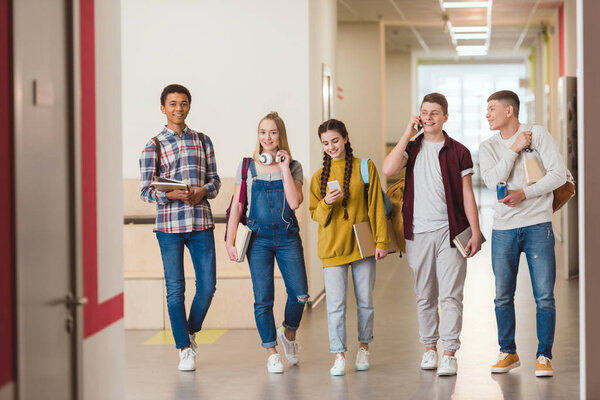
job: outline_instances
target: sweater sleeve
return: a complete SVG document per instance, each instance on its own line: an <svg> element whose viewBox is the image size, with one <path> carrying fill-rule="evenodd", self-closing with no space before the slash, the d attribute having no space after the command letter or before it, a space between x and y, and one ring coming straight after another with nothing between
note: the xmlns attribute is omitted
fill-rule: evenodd
<svg viewBox="0 0 600 400"><path fill-rule="evenodd" d="M387 221L385 213L382 190L378 173L373 161L369 160L368 165L370 179L369 179L368 202L368 215L377 249L378 248L386 250L390 241L387 230Z"/></svg>
<svg viewBox="0 0 600 400"><path fill-rule="evenodd" d="M333 206L325 203L324 199L321 198L320 189L320 171L317 171L313 176L311 180L309 198L309 209L312 219L317 222L320 226L325 227L330 223Z"/></svg>
<svg viewBox="0 0 600 400"><path fill-rule="evenodd" d="M486 186L490 189L496 191L496 184L501 181L508 181L510 175L516 160L519 154L503 146L498 146L500 149L500 159L495 161L493 154L492 146L489 140L487 140L480 145L479 154L479 162L481 175Z"/></svg>
<svg viewBox="0 0 600 400"><path fill-rule="evenodd" d="M535 131L532 137L532 146L540 155L543 166L546 171L544 176L539 181L532 185L522 187L527 199L544 195L551 192L562 185L566 182L566 168L563 162L556 143L552 137L546 129L540 126L535 126Z"/></svg>

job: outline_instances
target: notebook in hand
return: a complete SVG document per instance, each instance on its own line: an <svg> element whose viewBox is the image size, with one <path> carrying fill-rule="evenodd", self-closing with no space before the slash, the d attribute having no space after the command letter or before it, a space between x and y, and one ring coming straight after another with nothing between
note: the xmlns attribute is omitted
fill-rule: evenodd
<svg viewBox="0 0 600 400"><path fill-rule="evenodd" d="M472 231L470 227L468 227L454 238L453 241L454 244L461 254L465 259L468 255L465 250L465 248L472 236ZM481 233L482 244L486 241L485 237Z"/></svg>
<svg viewBox="0 0 600 400"><path fill-rule="evenodd" d="M246 225L239 223L237 231L235 241L235 245L237 250L238 256L238 262L243 262L245 258L246 252L248 248L249 242L251 238L252 232Z"/></svg>
<svg viewBox="0 0 600 400"><path fill-rule="evenodd" d="M375 248L376 248L369 220L353 225L356 240L362 258L364 258L375 255ZM398 249L395 233L393 229L391 220L387 220L387 228L390 241L388 245L388 253L392 253L399 250Z"/></svg>
<svg viewBox="0 0 600 400"><path fill-rule="evenodd" d="M364 221L353 225L356 241L360 252L361 258L365 258L370 256L374 256L375 252L375 245L371 228L369 221Z"/></svg>
<svg viewBox="0 0 600 400"><path fill-rule="evenodd" d="M185 182L167 178L158 177L152 182L152 186L157 190L166 192L179 189L189 190L189 186Z"/></svg>

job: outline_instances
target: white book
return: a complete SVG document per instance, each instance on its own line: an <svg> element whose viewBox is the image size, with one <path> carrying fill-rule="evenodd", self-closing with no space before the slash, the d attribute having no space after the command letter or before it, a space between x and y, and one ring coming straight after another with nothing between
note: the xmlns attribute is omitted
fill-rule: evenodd
<svg viewBox="0 0 600 400"><path fill-rule="evenodd" d="M152 186L157 190L166 192L179 189L188 190L189 186L185 182L167 178L162 178L158 177L152 182Z"/></svg>
<svg viewBox="0 0 600 400"><path fill-rule="evenodd" d="M235 241L235 245L237 250L238 258L238 262L243 262L248 248L249 242L251 238L252 232L246 225L240 223L238 226Z"/></svg>

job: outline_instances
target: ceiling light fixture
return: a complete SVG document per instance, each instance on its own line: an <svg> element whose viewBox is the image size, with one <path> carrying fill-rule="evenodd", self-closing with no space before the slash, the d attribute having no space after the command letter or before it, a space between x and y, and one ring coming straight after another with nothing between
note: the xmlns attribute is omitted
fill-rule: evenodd
<svg viewBox="0 0 600 400"><path fill-rule="evenodd" d="M454 34L455 39L460 40L465 40L482 39L486 40L488 36L487 33L457 33L459 34Z"/></svg>
<svg viewBox="0 0 600 400"><path fill-rule="evenodd" d="M480 52L482 51L487 52L487 47L484 45L459 45L461 46L456 46L456 51L460 53L465 52Z"/></svg>
<svg viewBox="0 0 600 400"><path fill-rule="evenodd" d="M460 57L475 56L483 56L487 55L487 52L460 52L456 54Z"/></svg>
<svg viewBox="0 0 600 400"><path fill-rule="evenodd" d="M489 7L489 2L487 1L475 1L473 2L443 2L443 7L448 9L453 8L476 8Z"/></svg>
<svg viewBox="0 0 600 400"><path fill-rule="evenodd" d="M455 33L484 33L488 32L488 27L486 26L459 26L457 27L453 26L451 30Z"/></svg>

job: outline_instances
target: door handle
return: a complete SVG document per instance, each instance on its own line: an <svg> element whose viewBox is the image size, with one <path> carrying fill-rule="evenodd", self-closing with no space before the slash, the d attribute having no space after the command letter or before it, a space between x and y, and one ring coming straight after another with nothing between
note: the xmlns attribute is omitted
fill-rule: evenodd
<svg viewBox="0 0 600 400"><path fill-rule="evenodd" d="M85 305L89 302L88 301L87 297L81 296L83 297L76 297L71 293L69 292L61 302L64 303L66 307L72 307Z"/></svg>

